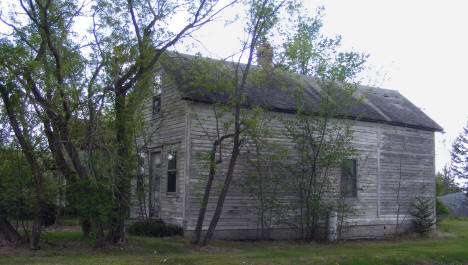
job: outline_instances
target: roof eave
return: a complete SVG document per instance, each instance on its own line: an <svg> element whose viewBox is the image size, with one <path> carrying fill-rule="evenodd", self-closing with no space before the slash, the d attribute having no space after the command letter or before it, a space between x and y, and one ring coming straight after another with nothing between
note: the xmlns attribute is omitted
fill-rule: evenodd
<svg viewBox="0 0 468 265"><path fill-rule="evenodd" d="M393 121L386 121L369 118L364 117L358 118L355 116L341 116L340 118L348 119L352 120L368 122L384 124L401 127L421 130L435 132L443 132L443 128L439 126L435 128L424 126L417 125L413 125L405 123ZM283 113L295 114L296 112L295 110L289 109L274 108L270 108L269 110L274 112ZM208 104L214 103L208 100L204 100L194 99L183 95L182 100ZM244 105L244 107L249 107L248 105Z"/></svg>

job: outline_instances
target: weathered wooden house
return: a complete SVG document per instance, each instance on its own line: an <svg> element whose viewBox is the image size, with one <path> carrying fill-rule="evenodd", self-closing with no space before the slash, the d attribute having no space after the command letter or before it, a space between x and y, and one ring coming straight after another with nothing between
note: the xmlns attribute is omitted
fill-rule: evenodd
<svg viewBox="0 0 468 265"><path fill-rule="evenodd" d="M346 200L356 210L354 215L348 216L346 222L349 227L342 237L347 238L380 237L394 234L397 221L407 229L411 221L408 210L416 195L424 192L430 200L435 198L435 168L434 133L443 129L397 91L377 88L360 87L357 94L368 93L363 102L353 108L347 118L361 117L354 125L354 147L359 151L359 158L353 164L354 177L350 186L353 190ZM182 226L187 237L193 232L197 220L202 193L208 172L200 161L199 154L210 150L212 143L206 135L215 133L214 126L213 102L225 102L230 98L221 93L207 91L203 86L183 83L178 68L190 67L190 58L182 57L170 67L162 67L156 76L154 94L143 113L148 129L146 144L148 151L145 156L145 181L139 185L145 185L144 205L135 200L131 215L136 218L143 216ZM215 238L253 238L257 236L258 218L252 210L258 203L247 191L234 185L229 191L221 218L216 229ZM268 99L271 112L288 119L294 118L295 105L294 98L289 96L289 89L273 80L265 83L250 84L246 92L246 108ZM297 235L294 227L284 224L275 224L269 235L274 238L291 238ZM320 96L320 88L312 78L300 77L305 89L304 96L313 98ZM204 229L208 226L215 207L218 191L215 187L208 206ZM241 179L249 173L242 169L245 160L239 159L234 178ZM277 134L273 140L288 146L291 142L283 134ZM284 126L280 121L273 121L271 126L280 132ZM220 184L223 179L222 175L214 181ZM294 194L284 199L294 201ZM204 126L200 125L199 119L203 119ZM340 178L338 169L337 177L338 183Z"/></svg>

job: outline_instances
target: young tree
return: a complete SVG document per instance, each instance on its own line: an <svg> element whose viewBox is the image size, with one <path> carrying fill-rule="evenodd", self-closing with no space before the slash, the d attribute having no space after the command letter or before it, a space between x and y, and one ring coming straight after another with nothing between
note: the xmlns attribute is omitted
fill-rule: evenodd
<svg viewBox="0 0 468 265"><path fill-rule="evenodd" d="M451 153L451 163L450 168L451 174L455 177L459 179L468 179L468 123L463 129L463 130L453 143Z"/></svg>
<svg viewBox="0 0 468 265"><path fill-rule="evenodd" d="M320 10L315 18L298 18L297 31L293 33L283 45L282 62L284 69L294 72L314 77L321 91L318 100L304 95L304 90L300 89L295 93L297 105L295 119L284 121L288 135L296 145L297 159L290 165L290 169L293 173L292 185L298 196L298 213L296 219L304 239L317 239L319 235L319 220L326 215L325 210L330 204L334 205L333 194L337 193L336 186L337 181L332 178L338 168L342 167L345 159L356 158L355 150L351 143L353 136L353 119L359 119L359 114L351 111L353 106L361 102L363 96L356 96L356 86L352 82L363 68L366 56L355 52L339 52L341 37L331 39L323 36L320 32L322 26ZM346 196L354 196L355 191L342 191L345 183L341 183L342 188L341 192L345 192Z"/></svg>
<svg viewBox="0 0 468 265"><path fill-rule="evenodd" d="M248 139L246 146L247 151L245 153L247 164L253 169L248 176L240 181L239 185L250 193L250 196L257 201L257 206L253 209L257 215L257 232L260 239L269 239L269 231L274 225L286 220L285 211L287 208L287 203L281 201L281 197L288 192L287 178L284 178L285 170L282 159L290 155L289 151L278 143L270 139L279 133L271 129L271 123L276 120L275 116L268 112L268 108L256 107L254 109L256 119L252 123L247 130L247 135Z"/></svg>
<svg viewBox="0 0 468 265"><path fill-rule="evenodd" d="M414 200L411 205L409 205L408 213L413 217L412 222L414 231L422 236L426 235L430 231L432 230L436 221L436 213L434 211L438 204L437 199L427 194L430 188L425 181L424 175L423 175L419 194L414 196Z"/></svg>
<svg viewBox="0 0 468 265"><path fill-rule="evenodd" d="M243 136L246 127L249 123L243 114L243 104L245 100L246 91L245 91L251 69L255 56L255 51L262 40L275 25L277 23L280 10L291 5L294 1L280 0L249 0L244 2L247 7L246 28L245 26L246 39L242 44L242 48L240 54L237 59L233 64L233 70L234 74L228 79L221 80L225 85L230 88L229 94L231 103L224 106L229 108L233 118L228 124L232 126L227 134L217 136L212 149L208 154L209 160L209 175L200 208L199 216L191 242L193 244L207 245L211 240L220 217L229 188L234 176L234 170L242 147L244 143ZM204 220L209 197L211 190L214 177L216 173L216 150L225 139L232 141L232 148L228 157L228 163L226 175L219 195L214 213L204 239L200 241L202 227Z"/></svg>
<svg viewBox="0 0 468 265"><path fill-rule="evenodd" d="M415 232L419 233L422 236L426 234L431 231L435 223L434 206L434 201L431 199L424 196L416 196L414 201L410 208L409 212L413 218L412 222L414 226Z"/></svg>

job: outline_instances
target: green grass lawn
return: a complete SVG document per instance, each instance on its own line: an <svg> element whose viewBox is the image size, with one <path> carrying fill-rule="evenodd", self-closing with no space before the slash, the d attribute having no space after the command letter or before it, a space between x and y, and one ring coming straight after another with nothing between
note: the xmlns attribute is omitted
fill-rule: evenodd
<svg viewBox="0 0 468 265"><path fill-rule="evenodd" d="M414 237L409 237L385 241L362 241L340 242L329 244L301 243L290 241L244 242L214 241L209 247L196 250L189 246L187 239L179 238L155 238L129 237L129 243L124 247L113 246L98 250L94 250L89 243L82 240L80 232L69 231L51 232L45 232L43 236L42 250L36 251L30 251L24 248L0 248L0 264L110 264L114 265L123 264L468 264L468 219L454 219L441 221L438 227L439 232L434 237L421 239Z"/></svg>

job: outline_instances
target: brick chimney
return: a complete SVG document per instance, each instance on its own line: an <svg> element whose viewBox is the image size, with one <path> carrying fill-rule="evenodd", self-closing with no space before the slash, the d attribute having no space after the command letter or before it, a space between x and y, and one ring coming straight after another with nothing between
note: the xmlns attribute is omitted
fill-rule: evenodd
<svg viewBox="0 0 468 265"><path fill-rule="evenodd" d="M265 40L264 40L258 45L257 50L257 64L261 66L266 70L271 70L273 66L273 47Z"/></svg>

